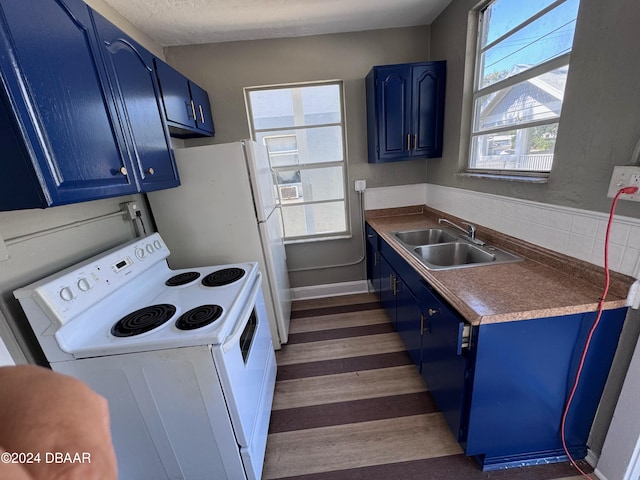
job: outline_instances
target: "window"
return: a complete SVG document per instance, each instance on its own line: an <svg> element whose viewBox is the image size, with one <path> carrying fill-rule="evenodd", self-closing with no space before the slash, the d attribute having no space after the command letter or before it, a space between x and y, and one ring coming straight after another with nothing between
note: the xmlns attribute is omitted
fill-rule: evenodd
<svg viewBox="0 0 640 480"><path fill-rule="evenodd" d="M479 11L477 46L476 50L469 165L471 171L516 174L546 175L551 169L569 65L579 0L494 0Z"/></svg>
<svg viewBox="0 0 640 480"><path fill-rule="evenodd" d="M252 137L266 146L276 181L276 189L281 205L286 240L310 239L343 235L347 234L347 208L345 196L345 140L342 81L250 88L244 89Z"/></svg>

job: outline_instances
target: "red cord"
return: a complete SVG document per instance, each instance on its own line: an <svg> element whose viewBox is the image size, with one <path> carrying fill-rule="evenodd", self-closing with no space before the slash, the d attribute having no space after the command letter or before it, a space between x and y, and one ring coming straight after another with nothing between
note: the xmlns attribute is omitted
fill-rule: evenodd
<svg viewBox="0 0 640 480"><path fill-rule="evenodd" d="M567 416L579 382L579 380L592 337L600 321L606 297L609 289L610 281L610 276L608 264L608 251L610 232L614 213L618 199L623 194L633 194L638 191L638 187L626 187L618 191L613 200L606 231L604 253L605 285L598 305L596 318L589 332L582 354L576 374L574 382L563 412L561 426L561 437L563 448L571 463L581 474L585 478L592 480L590 476L581 469L571 455L567 447L565 437L565 425Z"/></svg>

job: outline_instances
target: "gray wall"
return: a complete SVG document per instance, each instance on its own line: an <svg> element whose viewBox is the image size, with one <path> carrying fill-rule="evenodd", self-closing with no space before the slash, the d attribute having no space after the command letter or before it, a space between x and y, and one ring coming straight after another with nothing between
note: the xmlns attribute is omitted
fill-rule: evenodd
<svg viewBox="0 0 640 480"><path fill-rule="evenodd" d="M119 203L131 200L138 202L144 214L143 218L148 229L152 226L146 207L146 201L142 195L135 195L52 208L6 212L0 212L0 238L7 242L8 260L0 260L0 339L5 343L16 363L42 362L43 358L24 315L12 293L16 289L135 237L134 226L129 222L125 222L122 217L100 218L119 210ZM150 50L162 57L163 53L161 47L139 32L127 21L116 13L101 0L88 0L89 4ZM97 220L83 226L72 225L93 218ZM45 232L36 238L25 239L20 237ZM12 159L3 158L7 163ZM69 226L58 231L59 227Z"/></svg>
<svg viewBox="0 0 640 480"><path fill-rule="evenodd" d="M353 184L354 179L366 179L368 187L399 185L425 182L426 164L422 160L383 165L367 164L365 91L364 78L372 66L427 60L429 50L429 26L418 27L268 40L223 43L169 48L165 50L167 61L209 92L217 135L212 139L186 141L187 145L230 142L250 137L242 87L332 79L343 79L345 88L345 107L347 127L348 188L353 239L287 245L287 252L292 286L302 286L364 279L364 262L349 267L316 269L309 271L295 271L300 269L353 262L362 257L362 239L358 199Z"/></svg>
<svg viewBox="0 0 640 480"><path fill-rule="evenodd" d="M436 184L597 211L609 211L611 201L606 196L613 165L628 165L636 142L640 136L640 116L637 100L640 96L640 58L635 53L636 46L640 44L640 3L636 0L582 0L578 18L570 67L558 136L553 169L547 184L529 184L454 176L465 167L466 157L459 160L467 15L478 0L454 0L449 6L431 25L431 58L447 60L447 83L443 158L428 161L427 182ZM640 217L639 204L630 202L620 202L617 212L625 216Z"/></svg>

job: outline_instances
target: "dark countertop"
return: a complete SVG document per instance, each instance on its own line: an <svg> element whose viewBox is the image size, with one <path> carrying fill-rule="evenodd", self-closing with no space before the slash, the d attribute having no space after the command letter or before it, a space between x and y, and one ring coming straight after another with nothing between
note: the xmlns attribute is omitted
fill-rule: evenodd
<svg viewBox="0 0 640 480"><path fill-rule="evenodd" d="M473 325L566 315L596 310L605 283L605 273L603 268L479 226L476 233L478 238L524 257L522 262L442 270L430 270L404 248L390 233L396 231L435 227L442 228L437 222L437 218L446 218L458 224L464 220L424 206L414 206L401 208L366 211L366 218L371 227L429 282L434 289L441 295L468 321ZM613 309L625 306L628 289L635 280L631 277L610 271L611 282L604 309Z"/></svg>

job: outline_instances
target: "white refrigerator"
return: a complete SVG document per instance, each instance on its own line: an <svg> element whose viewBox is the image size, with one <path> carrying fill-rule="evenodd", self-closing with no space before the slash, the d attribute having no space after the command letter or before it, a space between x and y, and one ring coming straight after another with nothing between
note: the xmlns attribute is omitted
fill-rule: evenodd
<svg viewBox="0 0 640 480"><path fill-rule="evenodd" d="M263 274L263 290L275 349L287 342L291 307L291 297L283 238L282 219L266 147L250 139L232 143L175 149L175 156L182 186L147 194L158 230L170 250L169 265L173 268L185 268L252 261L257 261Z"/></svg>

